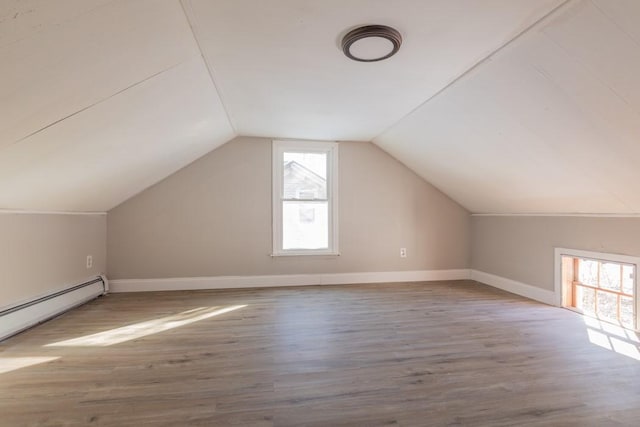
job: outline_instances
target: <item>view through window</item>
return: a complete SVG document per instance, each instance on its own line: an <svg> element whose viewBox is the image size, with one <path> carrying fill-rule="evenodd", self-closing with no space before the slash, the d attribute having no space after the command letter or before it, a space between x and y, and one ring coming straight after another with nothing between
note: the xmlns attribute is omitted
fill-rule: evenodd
<svg viewBox="0 0 640 427"><path fill-rule="evenodd" d="M566 256L562 256L563 293L563 306L574 309L588 315L610 322L619 324L626 327L635 329L636 325L635 281L636 267L631 264Z"/></svg>
<svg viewBox="0 0 640 427"><path fill-rule="evenodd" d="M327 194L327 153L315 153L283 152L283 159L283 246L283 250L296 249L328 249L328 210L329 204Z"/></svg>
<svg viewBox="0 0 640 427"><path fill-rule="evenodd" d="M335 253L337 240L335 226L336 211L335 206L337 145L333 143L311 142L283 142L275 141L274 149L274 254L304 254Z"/></svg>

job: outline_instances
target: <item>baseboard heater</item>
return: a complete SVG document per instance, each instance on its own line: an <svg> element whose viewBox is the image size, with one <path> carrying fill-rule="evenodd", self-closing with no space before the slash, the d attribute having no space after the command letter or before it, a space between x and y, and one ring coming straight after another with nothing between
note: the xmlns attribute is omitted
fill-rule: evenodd
<svg viewBox="0 0 640 427"><path fill-rule="evenodd" d="M90 280L38 298L4 309L0 313L0 341L54 317L73 308L83 304L108 292L108 280L103 276L99 276Z"/></svg>

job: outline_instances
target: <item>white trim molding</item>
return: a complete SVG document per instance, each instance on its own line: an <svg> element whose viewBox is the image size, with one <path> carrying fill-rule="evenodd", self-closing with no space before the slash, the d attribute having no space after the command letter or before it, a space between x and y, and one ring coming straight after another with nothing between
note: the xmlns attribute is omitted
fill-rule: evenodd
<svg viewBox="0 0 640 427"><path fill-rule="evenodd" d="M472 213L471 216L476 217L571 217L616 218L635 218L640 217L640 213Z"/></svg>
<svg viewBox="0 0 640 427"><path fill-rule="evenodd" d="M451 270L434 270L344 273L322 274L239 276L196 277L178 278L140 279L118 279L109 281L109 293L156 291L233 289L296 286L353 284L374 283L413 282L456 280L468 280L471 272L467 269L453 269Z"/></svg>
<svg viewBox="0 0 640 427"><path fill-rule="evenodd" d="M0 215L81 215L79 216L92 215L104 216L108 214L105 212L97 212L69 211L46 211L30 210L8 209L0 209Z"/></svg>
<svg viewBox="0 0 640 427"><path fill-rule="evenodd" d="M273 241L272 256L289 256L326 255L339 256L338 207L339 195L338 197L339 144L335 142L307 141L273 140L272 145L272 227ZM328 229L327 248L319 249L283 249L283 205L286 202L310 203L319 202L327 203ZM313 153L326 155L327 168L326 175L326 199L311 199L285 198L284 191L284 157L286 153Z"/></svg>
<svg viewBox="0 0 640 427"><path fill-rule="evenodd" d="M544 289L510 279L476 270L471 270L471 280L479 282L496 288L550 305L556 305L556 299L554 291Z"/></svg>

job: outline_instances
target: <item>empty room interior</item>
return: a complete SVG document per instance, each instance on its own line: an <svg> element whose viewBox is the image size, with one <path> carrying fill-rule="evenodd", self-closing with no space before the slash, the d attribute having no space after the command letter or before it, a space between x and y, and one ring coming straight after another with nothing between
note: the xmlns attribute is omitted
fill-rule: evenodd
<svg viewBox="0 0 640 427"><path fill-rule="evenodd" d="M0 0L0 426L640 426L640 303L637 274L640 263L640 0Z"/></svg>

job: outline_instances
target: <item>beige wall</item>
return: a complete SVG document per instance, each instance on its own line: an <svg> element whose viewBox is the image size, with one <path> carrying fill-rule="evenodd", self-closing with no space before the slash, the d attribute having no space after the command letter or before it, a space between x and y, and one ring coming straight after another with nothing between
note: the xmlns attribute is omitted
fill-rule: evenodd
<svg viewBox="0 0 640 427"><path fill-rule="evenodd" d="M340 256L286 257L271 257L271 139L240 137L214 151L112 210L108 214L108 274L110 279L127 279L214 276L330 273L468 268L470 218L468 212L371 143L349 142L340 144L339 193ZM406 260L399 257L399 247L406 247L409 252Z"/></svg>
<svg viewBox="0 0 640 427"><path fill-rule="evenodd" d="M559 247L636 256L640 256L640 218L583 217L472 216L472 240L471 263L473 269L507 278L549 290L553 290L554 270L554 248Z"/></svg>
<svg viewBox="0 0 640 427"><path fill-rule="evenodd" d="M76 215L0 213L0 307L6 307L54 291L59 290L67 285L78 283L87 278L105 272L106 268L106 215ZM86 255L93 255L93 268L86 269Z"/></svg>

